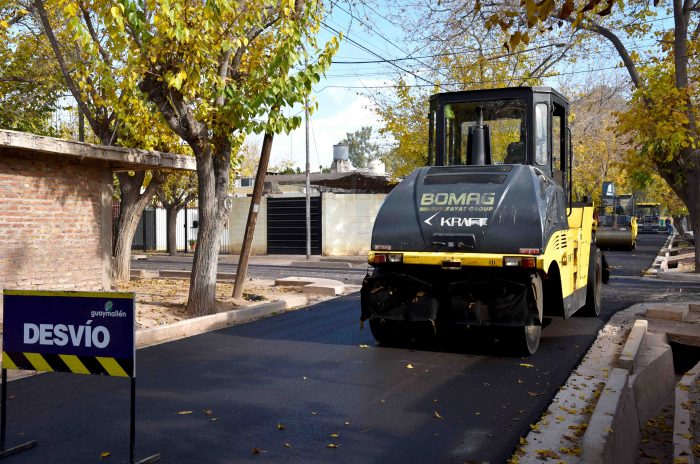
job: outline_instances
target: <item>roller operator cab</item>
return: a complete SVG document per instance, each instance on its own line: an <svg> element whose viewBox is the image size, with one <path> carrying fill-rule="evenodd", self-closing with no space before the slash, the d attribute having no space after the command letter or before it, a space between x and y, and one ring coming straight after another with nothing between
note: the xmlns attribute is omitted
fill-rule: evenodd
<svg viewBox="0 0 700 464"><path fill-rule="evenodd" d="M388 195L375 220L368 260L373 269L363 281L361 319L368 322L375 338L382 344L402 343L420 335L469 334L465 327L491 326L504 333L498 339L505 340L517 353L532 354L538 349L543 319L554 316L567 318L576 312L594 316L600 312L601 284L605 277L602 254L592 242L594 205L573 203L570 194L572 152L568 119L568 103L561 94L547 87L521 87L515 88L443 93L430 97L428 165L411 173Z"/></svg>

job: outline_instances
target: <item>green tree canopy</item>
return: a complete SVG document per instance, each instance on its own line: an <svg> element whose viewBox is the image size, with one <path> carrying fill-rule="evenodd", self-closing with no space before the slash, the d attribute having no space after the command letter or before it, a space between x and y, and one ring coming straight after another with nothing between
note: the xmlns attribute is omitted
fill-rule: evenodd
<svg viewBox="0 0 700 464"><path fill-rule="evenodd" d="M348 145L349 160L355 168L366 168L369 162L380 157L380 149L378 144L372 141L372 126L364 126L352 133L347 133L345 138L338 143Z"/></svg>
<svg viewBox="0 0 700 464"><path fill-rule="evenodd" d="M229 190L232 153L237 153L247 134L255 132L269 135L294 129L302 122L299 116L285 117L281 109L302 103L329 64L338 44L335 39L320 48L315 39L323 12L321 3L313 1L244 0L240 2L177 0L150 0L145 2L93 0L87 7L97 15L106 27L107 35L101 45L120 64L113 74L115 81L126 89L125 95L145 106L166 123L170 131L190 147L197 161L199 226L198 244L195 253L187 308L193 314L210 314L216 312L215 287L216 266L220 239L230 209ZM64 11L78 38L90 37L90 30L78 21L86 4L70 2Z"/></svg>

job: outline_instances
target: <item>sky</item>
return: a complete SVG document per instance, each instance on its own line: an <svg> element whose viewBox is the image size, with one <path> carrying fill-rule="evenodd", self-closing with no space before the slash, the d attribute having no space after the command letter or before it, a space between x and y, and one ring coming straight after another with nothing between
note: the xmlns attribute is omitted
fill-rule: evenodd
<svg viewBox="0 0 700 464"><path fill-rule="evenodd" d="M355 132L364 126L372 126L374 135L382 124L372 109L372 104L363 88L391 84L397 70L389 65L351 65L334 62L370 60L377 60L378 56L389 59L408 55L403 45L403 32L384 18L390 15L382 5L364 12L373 14L372 21L374 27L371 31L364 25L370 22L361 17L363 13L349 10L346 4L335 4L325 21L318 42L323 45L333 34L332 30L342 31L345 39L341 41L333 63L323 79L314 87L313 96L319 106L310 119L309 156L311 172L319 172L319 166L330 167L332 160L333 146L345 138L347 133ZM271 154L270 168L288 162L304 171L306 162L306 148L305 126L303 121L301 127L289 134L275 135ZM295 108L288 112L293 115L302 112L302 108ZM261 144L262 137L254 137L253 142Z"/></svg>

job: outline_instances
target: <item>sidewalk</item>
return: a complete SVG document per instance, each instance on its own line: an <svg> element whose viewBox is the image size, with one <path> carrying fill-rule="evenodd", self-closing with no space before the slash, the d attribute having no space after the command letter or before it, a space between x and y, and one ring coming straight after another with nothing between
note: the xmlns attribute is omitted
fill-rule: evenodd
<svg viewBox="0 0 700 464"><path fill-rule="evenodd" d="M700 463L700 362L695 358L685 375L674 374L674 354L671 347L690 347L686 354L700 351L700 300L673 303L642 302L615 314L600 331L596 340L538 422L531 425L531 430L509 462L523 464L555 463L646 464L687 464ZM700 283L700 275L671 269L657 273L647 271L645 279L653 279ZM673 256L674 242L669 238L654 264L654 269L668 269L664 262Z"/></svg>

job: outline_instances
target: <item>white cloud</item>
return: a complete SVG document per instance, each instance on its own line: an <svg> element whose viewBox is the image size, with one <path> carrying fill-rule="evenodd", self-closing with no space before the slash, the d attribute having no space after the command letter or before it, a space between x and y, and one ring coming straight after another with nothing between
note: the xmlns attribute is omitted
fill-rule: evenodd
<svg viewBox="0 0 700 464"><path fill-rule="evenodd" d="M309 150L311 171L318 171L319 166L328 167L332 164L333 145L345 138L348 132L354 132L365 126L372 126L375 134L379 128L380 123L379 119L372 109L373 104L365 95L358 95L358 89L352 89L333 87L326 87L321 83L316 97L318 108L311 117ZM305 170L305 126L303 121L301 127L289 134L276 134L273 144L270 162L270 167L290 159L301 170ZM368 86L385 84L384 80L375 82L363 82ZM257 136L253 138L260 146L262 142L262 136ZM358 85L356 80L345 84L347 85ZM344 85L333 81L333 85ZM295 114L299 111L292 110L291 114Z"/></svg>

